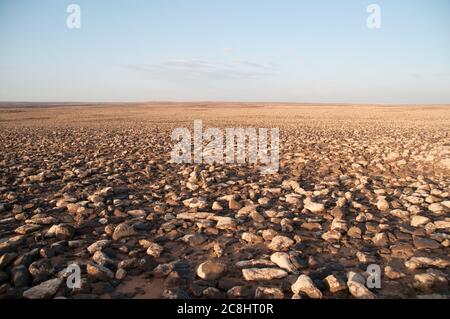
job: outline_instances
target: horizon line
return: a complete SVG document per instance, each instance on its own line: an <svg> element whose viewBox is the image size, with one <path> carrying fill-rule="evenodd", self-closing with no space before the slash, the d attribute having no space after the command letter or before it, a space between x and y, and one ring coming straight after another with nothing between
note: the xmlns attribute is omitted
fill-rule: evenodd
<svg viewBox="0 0 450 319"><path fill-rule="evenodd" d="M76 105L85 106L93 104L113 105L114 104L155 104L159 103L176 104L183 103L187 104L198 103L237 104L279 104L302 105L354 105L371 106L369 105L378 106L437 106L435 105L444 106L450 106L450 103L406 103L384 102L380 103L366 102L314 102L282 101L243 101L235 100L231 101L225 100L154 100L132 101L69 101L0 101L0 106L7 104L14 104L37 105L47 104L52 105Z"/></svg>

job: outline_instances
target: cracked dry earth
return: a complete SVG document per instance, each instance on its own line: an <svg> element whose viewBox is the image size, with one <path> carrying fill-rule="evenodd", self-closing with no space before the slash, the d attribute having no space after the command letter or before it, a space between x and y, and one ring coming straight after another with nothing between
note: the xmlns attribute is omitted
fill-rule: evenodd
<svg viewBox="0 0 450 319"><path fill-rule="evenodd" d="M418 298L449 298L450 192L450 106L267 105L263 104L154 103L143 105L75 105L19 107L5 104L0 111L0 298ZM278 127L280 131L280 168L278 174L260 175L258 165L204 164L173 164L169 162L172 147L171 132L176 127L192 128L194 119L202 119L204 127ZM75 263L81 267L81 286L70 288L65 284L70 274L66 267ZM381 272L381 288L367 288L369 264L379 265Z"/></svg>

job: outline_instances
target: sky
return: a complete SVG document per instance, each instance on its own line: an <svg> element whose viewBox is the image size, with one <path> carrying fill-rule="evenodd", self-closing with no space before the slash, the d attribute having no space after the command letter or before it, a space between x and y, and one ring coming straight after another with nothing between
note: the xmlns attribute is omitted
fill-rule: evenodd
<svg viewBox="0 0 450 319"><path fill-rule="evenodd" d="M60 102L65 101L242 101L348 103L450 103L450 1L442 0L213 0L0 0L0 101ZM381 29L367 28L367 7L374 3L380 5ZM72 3L80 6L80 29L67 28L67 8Z"/></svg>

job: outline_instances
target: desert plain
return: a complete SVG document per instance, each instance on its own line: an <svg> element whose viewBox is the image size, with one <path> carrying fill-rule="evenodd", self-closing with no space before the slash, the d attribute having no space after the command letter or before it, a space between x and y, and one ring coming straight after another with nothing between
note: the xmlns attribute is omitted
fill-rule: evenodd
<svg viewBox="0 0 450 319"><path fill-rule="evenodd" d="M4 103L0 105L0 298L449 298L450 250L450 105L338 105L194 102L190 103L150 103L70 104L34 104ZM171 132L178 127L192 128L194 120L202 120L205 127L235 127L280 128L279 171L273 174L261 174L257 164L177 164L170 161L172 147ZM80 284L71 287L66 283L71 274L66 268L74 263L80 268ZM368 285L372 275L370 266L380 270L376 287Z"/></svg>

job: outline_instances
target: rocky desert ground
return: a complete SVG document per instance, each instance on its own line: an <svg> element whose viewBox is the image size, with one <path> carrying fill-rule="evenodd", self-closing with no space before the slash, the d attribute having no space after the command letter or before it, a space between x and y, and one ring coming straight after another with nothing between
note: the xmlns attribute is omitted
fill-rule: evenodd
<svg viewBox="0 0 450 319"><path fill-rule="evenodd" d="M0 298L449 298L448 282L450 273L450 106L329 105L241 103L162 103L78 105L33 105L1 104L0 117ZM170 164L171 132L176 127L191 127L199 118L206 127L233 127L280 128L280 168L277 174L261 175L257 164ZM381 272L381 288L367 287L368 265L379 265ZM75 263L81 268L80 286L69 288L66 283L71 274L66 268Z"/></svg>

